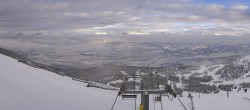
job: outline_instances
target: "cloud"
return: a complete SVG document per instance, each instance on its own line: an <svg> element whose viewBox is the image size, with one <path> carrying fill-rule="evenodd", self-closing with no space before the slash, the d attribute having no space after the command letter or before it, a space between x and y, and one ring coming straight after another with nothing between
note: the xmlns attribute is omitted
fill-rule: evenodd
<svg viewBox="0 0 250 110"><path fill-rule="evenodd" d="M143 31L148 32L158 30L168 30L169 32L183 28L198 25L199 29L195 28L191 31L214 32L201 25L207 23L216 24L217 31L227 31L222 29L230 28L231 30L237 32L249 33L249 31L243 28L250 26L250 14L248 6L241 4L234 4L228 7L214 3L216 4L211 4L197 3L191 0L118 0L38 0L0 0L0 32L7 32L11 33L16 32L72 32L93 33L100 32L115 33ZM176 27L175 23L185 23L185 27ZM248 25L246 26L239 27L240 24ZM227 27L224 27L226 23Z"/></svg>
<svg viewBox="0 0 250 110"><path fill-rule="evenodd" d="M234 5L230 7L231 10L242 11L246 11L248 8L248 6L244 5Z"/></svg>

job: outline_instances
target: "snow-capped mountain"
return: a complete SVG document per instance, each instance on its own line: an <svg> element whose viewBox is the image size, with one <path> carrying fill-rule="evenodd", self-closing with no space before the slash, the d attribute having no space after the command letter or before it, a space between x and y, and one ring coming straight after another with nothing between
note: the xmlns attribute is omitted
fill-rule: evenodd
<svg viewBox="0 0 250 110"><path fill-rule="evenodd" d="M198 68L193 70L188 74L183 75L186 76L193 76L198 77L211 76L212 78L212 80L208 82L211 83L219 83L224 84L222 83L231 84L237 84L246 83L250 83L250 55L249 55L239 58L232 62L228 64L222 64L205 66L201 66Z"/></svg>
<svg viewBox="0 0 250 110"><path fill-rule="evenodd" d="M246 55L248 56L245 56L236 60L234 63L235 66L241 66L245 69L243 69L244 71L242 72L248 73L249 72L250 64L250 55Z"/></svg>
<svg viewBox="0 0 250 110"><path fill-rule="evenodd" d="M223 78L227 80L232 80L237 79L244 75L249 73L250 67L250 55L246 55L248 56L245 56L241 58L236 59L233 63L225 65L221 70L217 72L217 74L221 74L221 78Z"/></svg>

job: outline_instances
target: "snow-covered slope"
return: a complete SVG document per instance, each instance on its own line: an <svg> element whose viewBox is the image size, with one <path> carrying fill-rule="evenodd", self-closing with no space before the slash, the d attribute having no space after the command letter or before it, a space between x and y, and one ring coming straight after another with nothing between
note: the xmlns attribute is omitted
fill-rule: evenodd
<svg viewBox="0 0 250 110"><path fill-rule="evenodd" d="M72 80L68 77L63 77L59 75L43 70L31 67L21 63L17 62L16 60L0 54L0 110L110 110L116 95L118 91L113 91L105 90L94 88L86 88L86 84ZM201 95L201 98L198 98L198 93L193 93L194 97L194 105L196 110L245 110L249 109L249 100L243 99L243 97L249 98L250 96L249 92L247 93L239 92L235 92L230 93L230 98L226 98L226 92L223 91L218 94ZM134 100L123 100L119 97L115 106L113 110L134 110ZM167 97L163 97L163 108L170 110L184 110L176 98L171 103ZM186 91L181 99L186 107L190 110L191 106L189 98L188 99ZM150 110L153 110L154 106L151 94L150 101ZM160 104L159 101L156 105L156 110L160 110ZM140 96L137 99L137 110L138 110L139 106Z"/></svg>
<svg viewBox="0 0 250 110"><path fill-rule="evenodd" d="M250 83L250 55L248 55L237 59L231 63L227 64L222 64L205 66L203 65L196 69L191 71L190 74L188 74L182 75L186 77L192 76L199 77L210 76L213 78L210 82L206 82L211 84L218 83L231 84Z"/></svg>
<svg viewBox="0 0 250 110"><path fill-rule="evenodd" d="M246 55L248 56L245 56L236 60L235 62L234 60L234 64L240 66L245 66L243 67L248 68L250 61L250 55Z"/></svg>
<svg viewBox="0 0 250 110"><path fill-rule="evenodd" d="M79 82L71 80L71 78L67 77L63 77L53 73L43 70L31 67L27 65L17 62L17 60L8 57L0 54L0 110L96 110L100 109L107 110L111 108L114 99L117 93L116 91L110 91L94 88L85 88L86 84ZM125 104L119 106L125 109L131 106Z"/></svg>

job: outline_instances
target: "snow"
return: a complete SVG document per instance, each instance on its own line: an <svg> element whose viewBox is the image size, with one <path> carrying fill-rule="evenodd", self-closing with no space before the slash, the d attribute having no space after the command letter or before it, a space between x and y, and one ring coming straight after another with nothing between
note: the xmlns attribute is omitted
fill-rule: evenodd
<svg viewBox="0 0 250 110"><path fill-rule="evenodd" d="M192 73L196 73L196 72L201 74L202 73L205 71L206 71L207 67L203 65L199 67L201 68L200 69L193 71L192 72Z"/></svg>
<svg viewBox="0 0 250 110"><path fill-rule="evenodd" d="M239 92L239 93L235 91L229 93L229 97L225 96L227 95L226 91L222 91L218 94L217 95L211 94L202 94L200 99L197 93L195 94L193 94L195 98L194 101L194 105L196 110L215 110L213 109L220 110L247 110L249 109L249 105L248 105L250 102L248 100L244 100L243 97L244 95L249 97L250 94L248 93L243 93L243 91ZM199 103L201 102L207 102L205 103Z"/></svg>
<svg viewBox="0 0 250 110"><path fill-rule="evenodd" d="M85 83L75 81L68 77L64 77L48 71L32 67L21 63L16 60L0 54L0 88L1 86L0 95L0 110L110 110L118 91L104 90L96 88L87 88ZM198 93L191 93L194 97L194 104L195 110L248 110L250 101L245 99L250 99L250 92L242 92L244 91L236 92L230 92L230 96L228 99L226 96L226 91L222 91L218 94L201 94L201 98L198 98ZM119 97L113 110L134 110L134 100L123 100ZM180 103L179 103L177 99L170 101L167 97L163 97L163 109L172 110L184 110ZM180 98L186 107L190 110L191 106L190 100L187 96L188 92L184 92L183 97ZM152 99L153 95L150 95L150 110L154 110L154 104ZM139 94L136 102L137 106L137 110L139 110L140 98ZM161 109L159 102L155 102L155 109L157 110Z"/></svg>
<svg viewBox="0 0 250 110"><path fill-rule="evenodd" d="M222 79L221 80L220 75L216 75L216 72L223 68L225 65L224 64L221 64L217 65L214 66L219 66L217 68L207 73L209 74L206 74L212 76L214 81L221 81Z"/></svg>
<svg viewBox="0 0 250 110"><path fill-rule="evenodd" d="M113 101L118 91L111 91L94 88L87 88L85 83L74 81L68 77L63 77L54 73L39 69L28 66L24 64L18 62L14 59L1 55L0 56L0 88L1 86L0 95L0 110L72 110L94 110L103 109L107 110L111 108ZM127 104L119 105L121 108L128 109L130 106L128 102Z"/></svg>
<svg viewBox="0 0 250 110"><path fill-rule="evenodd" d="M107 86L108 84L109 86L112 82L112 84L121 83L124 81L122 80L117 80L113 81L108 82Z"/></svg>
<svg viewBox="0 0 250 110"><path fill-rule="evenodd" d="M243 82L250 82L250 81L249 77L250 79L249 75L250 77L250 72L247 73L243 75L239 78L237 78Z"/></svg>
<svg viewBox="0 0 250 110"><path fill-rule="evenodd" d="M218 70L222 69L225 65L223 64L219 64L217 65L213 65L207 66L203 65L199 67L199 69L191 71L191 74L187 74L185 75L188 76L192 75L190 76L194 75L202 77L206 75L212 76L213 78L217 78L217 80L219 76L215 74ZM208 69L211 68L215 68L211 70ZM198 74L198 75L195 74L199 73Z"/></svg>
<svg viewBox="0 0 250 110"><path fill-rule="evenodd" d="M243 57L238 59L233 63L236 65L241 65L245 67L246 69L247 67L249 64L248 64L250 61L250 55L247 55Z"/></svg>
<svg viewBox="0 0 250 110"><path fill-rule="evenodd" d="M215 65L205 66L203 65L198 68L198 69L191 71L191 73L190 74L180 75L181 74L177 75L180 77L183 76L187 77L186 78L191 76L202 77L206 75L210 76L214 79L209 82L201 82L204 84L211 84L209 85L213 84L218 85L222 83L215 83L218 82L223 82L223 84L235 84L237 85L241 83L250 83L250 77L247 77L248 75L250 76L250 71L247 73L246 73L237 79L227 81L221 78L219 73L217 76L216 72L223 68L226 65L224 64L217 64L219 65ZM243 61L243 60L239 59L237 60L241 62ZM178 84L178 85L180 88L182 84ZM244 59L247 59L248 57L244 57ZM211 70L208 69L211 68L215 68ZM250 55L249 57L249 61L250 61ZM245 62L247 60L244 60Z"/></svg>
<svg viewBox="0 0 250 110"><path fill-rule="evenodd" d="M124 71L120 71L123 75L128 76L130 76Z"/></svg>

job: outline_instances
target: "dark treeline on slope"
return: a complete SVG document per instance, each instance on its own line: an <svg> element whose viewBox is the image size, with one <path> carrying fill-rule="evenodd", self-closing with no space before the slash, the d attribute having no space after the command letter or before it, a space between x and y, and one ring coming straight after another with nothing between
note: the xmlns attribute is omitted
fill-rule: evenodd
<svg viewBox="0 0 250 110"><path fill-rule="evenodd" d="M24 59L24 58L14 52L10 51L11 50L4 49L0 47L0 54L2 54L13 58L18 60L19 59Z"/></svg>
<svg viewBox="0 0 250 110"><path fill-rule="evenodd" d="M250 88L250 83L241 83L240 85L244 88Z"/></svg>
<svg viewBox="0 0 250 110"><path fill-rule="evenodd" d="M38 68L44 69L58 74L63 75L64 75L63 72L57 69L52 68L46 65L36 62L30 60L22 56L17 54L14 52L0 47L0 54L2 54L18 60L18 62L20 62L33 67Z"/></svg>

